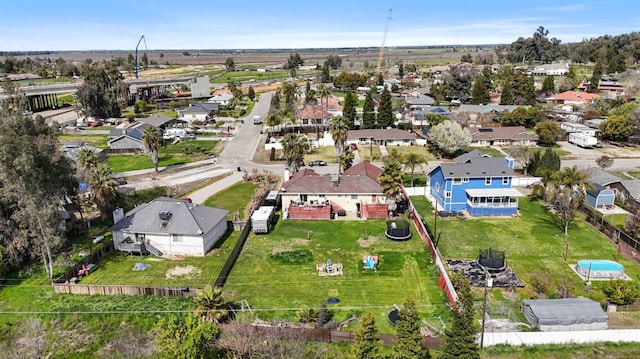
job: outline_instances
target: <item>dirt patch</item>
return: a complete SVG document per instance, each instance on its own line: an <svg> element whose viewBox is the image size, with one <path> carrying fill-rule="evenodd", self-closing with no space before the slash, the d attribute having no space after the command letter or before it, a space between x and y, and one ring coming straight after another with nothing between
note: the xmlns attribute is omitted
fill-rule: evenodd
<svg viewBox="0 0 640 359"><path fill-rule="evenodd" d="M608 318L608 323L609 329L635 329L640 328L640 313L636 312L616 312L614 313L607 313Z"/></svg>
<svg viewBox="0 0 640 359"><path fill-rule="evenodd" d="M187 266L177 266L171 269L167 270L165 275L166 279L174 279L179 277L182 278L189 278L200 274L201 270L199 268L189 265Z"/></svg>
<svg viewBox="0 0 640 359"><path fill-rule="evenodd" d="M289 241L291 242L295 245L307 245L311 242L309 240L300 238L296 238Z"/></svg>
<svg viewBox="0 0 640 359"><path fill-rule="evenodd" d="M357 241L358 244L363 248L367 248L378 243L380 241L378 237L370 236L367 238L359 238Z"/></svg>

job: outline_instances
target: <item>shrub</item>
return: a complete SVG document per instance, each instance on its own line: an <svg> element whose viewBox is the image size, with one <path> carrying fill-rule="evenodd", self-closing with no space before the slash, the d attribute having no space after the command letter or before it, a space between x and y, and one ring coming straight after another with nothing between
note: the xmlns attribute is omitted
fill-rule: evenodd
<svg viewBox="0 0 640 359"><path fill-rule="evenodd" d="M309 263L313 260L313 256L310 250L306 249L300 249L302 250L287 251L272 253L269 258L281 264L302 264Z"/></svg>
<svg viewBox="0 0 640 359"><path fill-rule="evenodd" d="M619 279L608 282L610 283L604 288L604 292L607 296L609 301L610 302L617 305L627 305L632 303L640 297L640 289L637 283L631 281L627 281Z"/></svg>

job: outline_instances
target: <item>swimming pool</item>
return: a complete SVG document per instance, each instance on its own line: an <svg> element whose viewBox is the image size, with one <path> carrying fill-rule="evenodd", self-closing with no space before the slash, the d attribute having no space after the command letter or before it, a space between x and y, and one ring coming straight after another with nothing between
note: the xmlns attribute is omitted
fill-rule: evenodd
<svg viewBox="0 0 640 359"><path fill-rule="evenodd" d="M576 271L581 275L589 279L620 279L625 277L624 271L624 267L622 264L608 260L581 260L577 262Z"/></svg>

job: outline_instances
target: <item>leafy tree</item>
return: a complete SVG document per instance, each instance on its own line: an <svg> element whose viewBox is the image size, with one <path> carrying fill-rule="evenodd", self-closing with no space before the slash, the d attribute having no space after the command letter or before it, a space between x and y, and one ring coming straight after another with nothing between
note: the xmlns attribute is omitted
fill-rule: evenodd
<svg viewBox="0 0 640 359"><path fill-rule="evenodd" d="M555 82L554 77L549 75L550 76L546 76L543 81L542 88L543 91L555 92Z"/></svg>
<svg viewBox="0 0 640 359"><path fill-rule="evenodd" d="M225 66L227 70L227 71L234 72L235 70L235 63L233 58L232 57L228 57L225 62Z"/></svg>
<svg viewBox="0 0 640 359"><path fill-rule="evenodd" d="M607 155L602 155L596 159L596 163L600 168L604 170L607 168L612 166L614 162L613 158Z"/></svg>
<svg viewBox="0 0 640 359"><path fill-rule="evenodd" d="M448 120L431 128L428 137L429 141L437 147L441 151L448 155L466 147L471 143L471 136L468 130L461 127L459 123Z"/></svg>
<svg viewBox="0 0 640 359"><path fill-rule="evenodd" d="M335 116L330 120L329 125L329 131L334 141L335 151L341 165L342 161L342 157L344 152L344 146L347 138L349 127L348 120L341 116ZM341 173L343 169L340 165L339 168L339 173Z"/></svg>
<svg viewBox="0 0 640 359"><path fill-rule="evenodd" d="M399 318L396 323L396 340L393 345L393 353L391 357L394 359L424 359L431 358L429 351L422 348L423 337L420 332L419 315L412 300L408 300L398 312Z"/></svg>
<svg viewBox="0 0 640 359"><path fill-rule="evenodd" d="M321 72L321 83L327 83L331 82L330 69L329 65L327 61L326 60L323 64Z"/></svg>
<svg viewBox="0 0 640 359"><path fill-rule="evenodd" d="M124 103L126 92L126 87L118 70L112 63L110 67L100 67L96 65L85 66L83 71L84 83L78 88L77 97L86 114L95 118L101 118L120 117L120 102Z"/></svg>
<svg viewBox="0 0 640 359"><path fill-rule="evenodd" d="M357 87L365 86L367 82L368 78L366 74L351 73L343 72L333 78L333 82L335 86L339 88L344 89L356 90Z"/></svg>
<svg viewBox="0 0 640 359"><path fill-rule="evenodd" d="M139 114L147 111L147 105L146 101L142 100L137 100L134 104L134 112L137 114Z"/></svg>
<svg viewBox="0 0 640 359"><path fill-rule="evenodd" d="M626 216L625 221L625 228L628 234L636 238L640 237L640 214L639 212L635 212L631 215Z"/></svg>
<svg viewBox="0 0 640 359"><path fill-rule="evenodd" d="M301 137L294 133L287 133L282 140L283 151L284 155L287 160L287 166L291 171L293 173L297 172L303 162L305 153L308 149L308 144L306 138Z"/></svg>
<svg viewBox="0 0 640 359"><path fill-rule="evenodd" d="M377 328L376 329L375 316L371 313L365 313L361 319L361 324L355 335L356 349L356 359L374 359L381 358L380 350L382 345Z"/></svg>
<svg viewBox="0 0 640 359"><path fill-rule="evenodd" d="M514 155L513 153L514 158L518 160L522 165L524 177L525 175L526 177L530 166L533 159L533 152L527 145L522 147L518 147L514 148Z"/></svg>
<svg viewBox="0 0 640 359"><path fill-rule="evenodd" d="M247 96L251 101L253 101L255 100L256 96L255 90L253 86L249 86Z"/></svg>
<svg viewBox="0 0 640 359"><path fill-rule="evenodd" d="M373 99L372 91L368 91L366 95L363 107L362 127L365 129L371 129L375 128L376 122L376 118L375 107Z"/></svg>
<svg viewBox="0 0 640 359"><path fill-rule="evenodd" d="M563 231L566 237L568 234L568 228L571 222L576 219L578 207L580 203L580 197L571 187L568 186L564 187L554 187L548 196L548 200L552 204L556 214L560 220L562 225Z"/></svg>
<svg viewBox="0 0 640 359"><path fill-rule="evenodd" d="M470 96L472 83L475 76L475 70L472 64L465 63L461 63L451 67L448 75L445 76L445 81L448 89L447 96L450 98L459 99L465 103Z"/></svg>
<svg viewBox="0 0 640 359"><path fill-rule="evenodd" d="M520 106L510 112L506 112L502 114L500 121L502 125L509 126L523 126L527 128L533 128L540 121L544 120L544 114L539 108L533 107L527 108Z"/></svg>
<svg viewBox="0 0 640 359"><path fill-rule="evenodd" d="M376 76L376 85L379 86L383 86L384 82L384 79L381 73L378 73Z"/></svg>
<svg viewBox="0 0 640 359"><path fill-rule="evenodd" d="M538 141L540 145L550 147L556 145L556 142L564 135L564 131L557 122L549 121L544 121L536 125L536 133L539 137Z"/></svg>
<svg viewBox="0 0 640 359"><path fill-rule="evenodd" d="M331 69L337 69L341 67L342 63L342 58L338 55L329 55L326 61L326 62Z"/></svg>
<svg viewBox="0 0 640 359"><path fill-rule="evenodd" d="M605 287L604 291L607 296L609 301L614 304L619 305L627 305L633 303L636 299L640 298L640 288L636 282L619 279L610 281Z"/></svg>
<svg viewBox="0 0 640 359"><path fill-rule="evenodd" d="M480 359L480 353L479 347L475 342L475 337L478 328L474 318L473 297L469 280L466 276L458 275L453 278L458 296L458 300L454 306L451 306L451 323L445 331L446 337L441 347L441 352L440 359Z"/></svg>
<svg viewBox="0 0 640 359"><path fill-rule="evenodd" d="M117 183L109 166L106 163L102 162L92 167L89 178L89 184L91 188L93 200L96 204L101 213L102 218L109 218L110 213L114 210L118 200Z"/></svg>
<svg viewBox="0 0 640 359"><path fill-rule="evenodd" d="M629 135L633 132L633 125L624 118L616 116L615 117L611 117L606 120L600 125L600 129L603 139L618 141L618 140L622 141L626 140Z"/></svg>
<svg viewBox="0 0 640 359"><path fill-rule="evenodd" d="M424 157L416 153L410 152L403 157L403 162L405 170L409 169L411 174L411 187L415 186L414 185L414 173L416 168L422 168L422 164L424 164L427 162Z"/></svg>
<svg viewBox="0 0 640 359"><path fill-rule="evenodd" d="M433 127L438 125L444 122L445 121L449 120L449 117L441 115L435 114L429 113L431 114L427 114L426 119L430 127Z"/></svg>
<svg viewBox="0 0 640 359"><path fill-rule="evenodd" d="M384 128L391 127L393 124L393 111L392 104L391 95L386 85L380 96L380 100L378 110L377 121L379 127Z"/></svg>
<svg viewBox="0 0 640 359"><path fill-rule="evenodd" d="M58 134L56 126L49 126L41 116L27 117L10 113L8 106L13 101L10 97L2 106L0 117L0 142L2 146L0 153L0 226L0 251L5 253L11 267L16 268L24 261L37 258L41 259L48 278L53 279L53 256L64 243L65 237L60 231L60 220L58 205L67 196L74 197L77 186L73 169L67 157L60 155L58 148Z"/></svg>
<svg viewBox="0 0 640 359"><path fill-rule="evenodd" d="M156 340L157 350L156 354L158 358L185 359L223 358L219 352L214 345L215 341L220 336L220 331L217 324L200 320L196 316L190 315L185 318L180 318L174 315L170 315L162 318L157 324L155 328L157 333Z"/></svg>
<svg viewBox="0 0 640 359"><path fill-rule="evenodd" d="M284 66L285 69L295 69L300 66L303 65L304 62L299 53L295 52L297 53L291 53Z"/></svg>
<svg viewBox="0 0 640 359"><path fill-rule="evenodd" d="M594 93L598 93L599 91L599 83L601 79L603 72L603 65L602 63L599 59L595 64L593 70L592 76L589 82L589 86L588 91Z"/></svg>
<svg viewBox="0 0 640 359"><path fill-rule="evenodd" d="M151 158L152 162L154 166L155 172L158 172L159 152L159 148L161 147L162 141L158 130L152 126L147 126L143 132L142 136L142 140L146 150L149 154Z"/></svg>
<svg viewBox="0 0 640 359"><path fill-rule="evenodd" d="M352 92L348 91L345 96L344 104L343 109L343 116L346 120L349 125L349 129L355 129L355 121L357 117L356 105L357 105L355 96Z"/></svg>
<svg viewBox="0 0 640 359"><path fill-rule="evenodd" d="M214 287L210 285L206 285L203 289L199 291L195 299L197 306L195 313L197 316L206 320L214 322L218 324L224 321L228 316L228 306L224 299L222 289L221 287Z"/></svg>
<svg viewBox="0 0 640 359"><path fill-rule="evenodd" d="M531 173L536 176L540 176L545 177L545 182L550 178L551 174L556 172L560 170L561 161L558 153L554 149L549 147L543 152L539 151L535 153L532 161L529 167Z"/></svg>
<svg viewBox="0 0 640 359"><path fill-rule="evenodd" d="M281 108L281 100L280 96L281 92L280 91L276 91L272 97L271 100L270 107L270 111L272 112L276 112L280 110Z"/></svg>

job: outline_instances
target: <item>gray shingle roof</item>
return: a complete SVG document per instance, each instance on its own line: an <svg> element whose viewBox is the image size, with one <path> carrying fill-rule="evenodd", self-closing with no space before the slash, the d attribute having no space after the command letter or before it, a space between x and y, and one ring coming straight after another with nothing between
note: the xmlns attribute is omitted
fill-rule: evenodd
<svg viewBox="0 0 640 359"><path fill-rule="evenodd" d="M389 129L376 129L354 130L349 130L347 136L347 140L362 139L367 139L374 138L377 140L411 140L416 139L415 133L411 133L407 131L395 128Z"/></svg>
<svg viewBox="0 0 640 359"><path fill-rule="evenodd" d="M523 107L527 108L531 106L504 105L479 105L461 104L459 107L457 112L467 112L480 113L499 112L503 112L505 111L510 112L514 110L518 107Z"/></svg>
<svg viewBox="0 0 640 359"><path fill-rule="evenodd" d="M640 180L622 180L621 182L624 187L635 200L640 200Z"/></svg>
<svg viewBox="0 0 640 359"><path fill-rule="evenodd" d="M455 158L454 159L455 162L459 163L463 163L472 158L487 157L493 157L479 149L475 149L467 153L461 155Z"/></svg>
<svg viewBox="0 0 640 359"><path fill-rule="evenodd" d="M157 233L191 235L202 235L207 233L221 221L226 219L229 211L227 210L189 203L183 200L164 197L159 197L148 203L139 206L128 212L123 220L113 225L111 229L115 231L120 231L136 233ZM170 219L164 226L158 214L163 211L168 211L172 214Z"/></svg>
<svg viewBox="0 0 640 359"><path fill-rule="evenodd" d="M622 178L609 173L597 167L590 167L583 171L589 175L589 182L603 186L606 186L612 183L621 182Z"/></svg>
<svg viewBox="0 0 640 359"><path fill-rule="evenodd" d="M515 172L508 165L505 158L481 157L476 157L467 159L467 162L461 163L442 163L440 167L445 178L461 178L468 177L472 178L485 177L510 177L515 176Z"/></svg>

